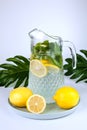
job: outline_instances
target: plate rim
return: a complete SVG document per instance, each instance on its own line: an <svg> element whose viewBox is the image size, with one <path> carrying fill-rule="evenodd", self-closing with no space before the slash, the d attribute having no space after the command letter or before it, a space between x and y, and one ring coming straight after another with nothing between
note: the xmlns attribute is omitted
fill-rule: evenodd
<svg viewBox="0 0 87 130"><path fill-rule="evenodd" d="M67 116L71 114L78 108L80 102L80 100L76 106L70 109L61 109L60 107L61 112L56 113L58 112L51 113L47 112L49 113L34 114L27 111L27 110L28 109L24 108L26 111L23 111L21 110L22 108L20 108L13 106L10 102L8 98L8 104L11 109L12 110L18 114L19 115L23 117L32 119L41 120L48 120L60 118ZM53 103L51 105L55 104L57 103Z"/></svg>

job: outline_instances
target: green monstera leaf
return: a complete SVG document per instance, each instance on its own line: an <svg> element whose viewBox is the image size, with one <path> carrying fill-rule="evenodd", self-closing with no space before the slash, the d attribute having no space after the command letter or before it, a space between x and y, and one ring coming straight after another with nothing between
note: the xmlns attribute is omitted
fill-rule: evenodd
<svg viewBox="0 0 87 130"><path fill-rule="evenodd" d="M24 57L25 56L18 55L7 59L7 63L1 64L0 67L0 87L11 87L13 83L13 87L16 88L22 85L22 86L26 87L28 86L29 74L29 67L30 63L29 59ZM75 79L77 83L81 81L87 83L87 50L80 50L81 54L77 54L77 65L76 69L73 69L72 64L72 60L71 58L67 58L66 60L66 64L64 65L65 75L65 76L69 76L71 80L72 79Z"/></svg>
<svg viewBox="0 0 87 130"><path fill-rule="evenodd" d="M22 56L18 55L12 58L8 58L7 61L12 63L5 63L0 65L0 86L4 86L7 87L14 83L14 88L19 87L21 84L26 87L28 85L29 71L29 59L26 58Z"/></svg>
<svg viewBox="0 0 87 130"><path fill-rule="evenodd" d="M77 54L77 65L76 69L73 69L72 66L72 59L71 58L67 58L66 60L67 64L64 65L64 69L66 70L65 74L66 76L70 76L70 79L76 79L76 83L80 82L81 81L85 82L86 84L87 82L87 50L81 50L79 51L83 54Z"/></svg>

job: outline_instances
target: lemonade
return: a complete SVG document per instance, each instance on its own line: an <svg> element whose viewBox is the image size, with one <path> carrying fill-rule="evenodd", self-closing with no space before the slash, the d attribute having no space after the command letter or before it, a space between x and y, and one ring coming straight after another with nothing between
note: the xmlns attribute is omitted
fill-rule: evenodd
<svg viewBox="0 0 87 130"><path fill-rule="evenodd" d="M42 95L45 99L47 104L48 103L52 103L54 102L53 97L54 94L57 89L63 85L64 76L63 69L62 54L61 47L57 44L59 43L54 42L50 42L46 40L46 41L40 43L36 43L32 48L32 52L30 60L30 64L29 79L29 87L33 92L33 93Z"/></svg>

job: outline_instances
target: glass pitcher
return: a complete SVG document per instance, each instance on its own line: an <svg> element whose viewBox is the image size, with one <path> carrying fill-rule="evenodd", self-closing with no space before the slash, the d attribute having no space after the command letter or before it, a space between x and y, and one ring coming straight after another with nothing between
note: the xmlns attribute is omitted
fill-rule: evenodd
<svg viewBox="0 0 87 130"><path fill-rule="evenodd" d="M33 30L29 32L29 35L31 39L31 51L30 62L29 81L29 85L28 87L34 92L32 93L38 94L43 96L48 104L54 102L53 97L53 96L58 88L63 86L64 84L64 76L63 63L62 50L63 44L64 42L67 44L64 44L70 48L70 49L73 61L73 66L75 69L76 65L76 54L75 49L72 43L68 41L64 41L58 36L53 36L49 35L42 31L37 29L33 29Z"/></svg>

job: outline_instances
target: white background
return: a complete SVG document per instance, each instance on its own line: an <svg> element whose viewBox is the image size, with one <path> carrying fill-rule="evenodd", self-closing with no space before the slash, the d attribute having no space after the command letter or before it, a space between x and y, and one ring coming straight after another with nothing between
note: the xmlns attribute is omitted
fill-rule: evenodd
<svg viewBox="0 0 87 130"><path fill-rule="evenodd" d="M61 36L63 40L69 40L73 42L75 44L77 52L79 52L80 49L87 49L87 0L0 0L0 63L4 62L6 59L7 58L12 56L12 57L19 54L19 55L23 55L27 57L29 57L30 53L30 39L28 35L28 32L32 30L34 28L38 28L44 31L49 34Z"/></svg>
<svg viewBox="0 0 87 130"><path fill-rule="evenodd" d="M27 57L29 57L30 53L30 40L28 34L28 32L32 30L34 28L38 28L44 31L49 34L61 36L64 40L69 40L73 42L75 44L77 52L81 49L87 49L87 0L0 0L0 64L4 62L5 62L6 58L15 56L16 55L23 55ZM82 129L86 130L87 128L87 122L86 124L87 116L87 85L82 83L76 84L72 81L68 80L66 84L70 84L78 89L81 98L81 102L77 111L74 112L74 113L67 117L54 120L43 121L37 120L33 120L25 118L19 116L13 112L10 111L8 107L8 97L10 89L6 88L0 88L0 128L6 130L11 130L9 129L17 130L15 129L27 130L31 129L32 130L43 130L47 129L52 130L82 130Z"/></svg>

